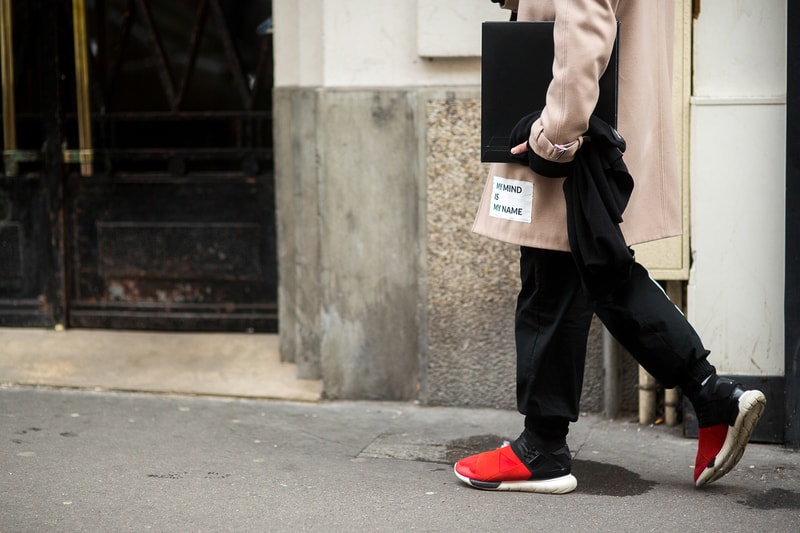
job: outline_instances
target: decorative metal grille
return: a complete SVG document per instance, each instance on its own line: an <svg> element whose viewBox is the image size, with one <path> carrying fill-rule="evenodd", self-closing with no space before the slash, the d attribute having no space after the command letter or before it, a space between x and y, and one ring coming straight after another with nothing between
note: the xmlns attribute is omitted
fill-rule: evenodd
<svg viewBox="0 0 800 533"><path fill-rule="evenodd" d="M92 4L89 22L89 37L95 162L98 172L123 171L167 171L173 174L210 171L238 171L256 174L272 166L271 131L272 43L270 34L258 31L260 23L269 16L262 2L203 0L172 2L149 0L109 0Z"/></svg>

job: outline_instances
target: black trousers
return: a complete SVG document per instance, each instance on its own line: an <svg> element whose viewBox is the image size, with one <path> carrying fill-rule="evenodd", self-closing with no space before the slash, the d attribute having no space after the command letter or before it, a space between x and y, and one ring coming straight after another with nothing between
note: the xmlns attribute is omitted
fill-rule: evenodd
<svg viewBox="0 0 800 533"><path fill-rule="evenodd" d="M526 416L526 426L533 420L574 421L578 419L588 335L592 314L596 314L610 332L631 355L665 387L699 388L699 382L715 371L706 360L709 354L695 331L678 308L672 304L660 286L652 280L644 267L635 262L629 279L602 301L593 301L586 293L570 253L522 247L520 260L521 290L518 298L515 323L517 358L517 399L519 411Z"/></svg>

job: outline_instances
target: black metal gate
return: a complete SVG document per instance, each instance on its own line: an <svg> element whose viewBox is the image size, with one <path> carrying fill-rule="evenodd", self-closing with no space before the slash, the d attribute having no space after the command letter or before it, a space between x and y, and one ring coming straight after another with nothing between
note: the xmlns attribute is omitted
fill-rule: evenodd
<svg viewBox="0 0 800 533"><path fill-rule="evenodd" d="M262 0L42 0L4 2L3 23L4 168L0 184L0 325L56 325L127 329L276 331L277 280L274 212L271 99L272 75L271 4Z"/></svg>

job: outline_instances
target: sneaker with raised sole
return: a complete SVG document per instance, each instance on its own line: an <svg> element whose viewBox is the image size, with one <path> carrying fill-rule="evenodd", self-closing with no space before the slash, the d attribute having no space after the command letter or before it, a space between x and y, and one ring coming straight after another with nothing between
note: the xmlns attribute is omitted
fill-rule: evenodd
<svg viewBox="0 0 800 533"><path fill-rule="evenodd" d="M695 486L699 488L718 480L732 470L741 459L751 436L766 406L765 394L757 390L744 390L741 385L726 378L718 378L708 396L714 398L705 403L700 402L697 411L700 428L698 434L698 450L695 463L694 476Z"/></svg>
<svg viewBox="0 0 800 533"><path fill-rule="evenodd" d="M516 440L497 449L468 457L460 460L454 466L455 475L461 480L472 487L483 490L533 492L537 493L560 494L572 492L577 487L577 480L571 473L571 454L566 444L552 453L540 452L521 437Z"/></svg>

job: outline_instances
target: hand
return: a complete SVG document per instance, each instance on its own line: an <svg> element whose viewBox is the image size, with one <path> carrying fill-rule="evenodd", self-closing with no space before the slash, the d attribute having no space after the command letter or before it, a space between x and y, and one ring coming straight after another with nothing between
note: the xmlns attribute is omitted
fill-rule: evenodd
<svg viewBox="0 0 800 533"><path fill-rule="evenodd" d="M527 141L526 141L511 148L511 154L516 155L522 154L528 151Z"/></svg>

